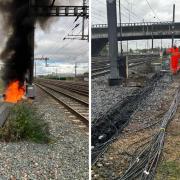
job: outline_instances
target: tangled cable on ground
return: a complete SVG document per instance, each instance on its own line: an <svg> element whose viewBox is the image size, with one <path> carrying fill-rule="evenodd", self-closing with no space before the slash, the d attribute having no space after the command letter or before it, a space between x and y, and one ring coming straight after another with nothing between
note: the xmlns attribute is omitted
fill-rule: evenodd
<svg viewBox="0 0 180 180"><path fill-rule="evenodd" d="M143 89L135 91L131 96L126 97L123 101L118 103L110 109L107 113L97 120L92 124L92 154L92 166L97 161L98 157L104 153L109 145L117 138L122 131L128 124L130 120L131 116L136 110L137 109L139 104L141 104L143 100L145 100L148 95L149 94L153 91L159 81L163 76L163 75L157 73L151 80Z"/></svg>
<svg viewBox="0 0 180 180"><path fill-rule="evenodd" d="M177 110L178 105L180 100L180 87L178 87L173 100L169 109L162 118L158 133L153 136L151 142L150 140L148 144L146 143L143 148L139 148L135 151L135 155L130 164L128 168L122 177L119 177L115 179L117 180L133 180L137 178L143 180L152 180L154 179L158 163L163 149L165 138L165 132L168 125L174 116Z"/></svg>

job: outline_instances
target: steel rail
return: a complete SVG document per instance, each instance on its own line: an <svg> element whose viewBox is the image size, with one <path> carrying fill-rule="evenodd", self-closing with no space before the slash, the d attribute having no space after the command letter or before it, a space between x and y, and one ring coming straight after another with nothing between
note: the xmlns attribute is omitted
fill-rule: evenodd
<svg viewBox="0 0 180 180"><path fill-rule="evenodd" d="M106 65L106 67L102 68L92 69L92 73L91 77L94 78L105 75L105 74L109 74L110 72L110 65ZM143 61L140 59L139 59L136 61L134 63L132 59L128 64L129 64L128 67L130 68L141 65L147 63L148 63L155 60L157 58L151 58L153 59L143 60Z"/></svg>
<svg viewBox="0 0 180 180"><path fill-rule="evenodd" d="M110 70L106 70L106 71L97 72L92 74L91 77L94 78L102 76L110 73Z"/></svg>
<svg viewBox="0 0 180 180"><path fill-rule="evenodd" d="M46 84L46 85L42 83L34 83L36 84L40 84L40 85L52 90L58 93L62 94L67 97L72 99L82 104L87 107L89 106L89 103L83 100L76 97L74 97L74 96L64 92L61 90L60 90L56 87L51 87Z"/></svg>
<svg viewBox="0 0 180 180"><path fill-rule="evenodd" d="M47 83L53 85L55 85L63 89L67 89L68 90L76 93L80 95L82 95L88 97L88 90L86 90L86 89L76 85L77 86L75 86L71 84L66 85L68 84L61 84L60 82L50 81L52 80L41 79L37 79L36 82L42 82Z"/></svg>
<svg viewBox="0 0 180 180"><path fill-rule="evenodd" d="M88 88L89 84L88 83L80 82L69 81L65 81L54 79L50 79L40 78L36 78L39 79L46 80L50 81L57 82L60 84L69 85L82 86L84 88Z"/></svg>
<svg viewBox="0 0 180 180"><path fill-rule="evenodd" d="M89 125L89 120L80 113L74 109L65 102L63 101L50 91L48 90L46 89L48 88L43 87L43 86L36 83L35 82L36 86L37 86L47 93L48 94L58 102L61 104L68 110L77 117L87 126Z"/></svg>
<svg viewBox="0 0 180 180"><path fill-rule="evenodd" d="M68 86L72 86L76 88L78 87L79 88L80 87L86 90L87 92L88 90L89 84L84 83L80 82L70 82L72 81L65 82L67 81L63 82L62 80L49 79L41 78L37 78L37 80L41 80L55 82L61 85Z"/></svg>
<svg viewBox="0 0 180 180"><path fill-rule="evenodd" d="M110 65L108 65L100 68L92 69L92 71L90 72L94 73L106 70L109 70L110 69Z"/></svg>
<svg viewBox="0 0 180 180"><path fill-rule="evenodd" d="M96 61L92 62L92 77L96 77L101 76L101 71L108 70L109 70L109 72L108 71L104 74L108 74L110 72L110 64L110 60L105 60L104 62L101 58L101 61L98 60L95 62ZM149 57L137 58L133 58L128 60L129 67L134 67L145 63L151 61L155 60L159 57L155 57L153 56L154 57ZM102 74L103 75L104 75L103 71Z"/></svg>
<svg viewBox="0 0 180 180"><path fill-rule="evenodd" d="M54 79L40 78L36 78L39 80L49 81L56 82L60 84L69 86L70 85L77 87L79 87L79 86L83 88L88 88L89 84L87 83L79 82L69 81L65 81Z"/></svg>

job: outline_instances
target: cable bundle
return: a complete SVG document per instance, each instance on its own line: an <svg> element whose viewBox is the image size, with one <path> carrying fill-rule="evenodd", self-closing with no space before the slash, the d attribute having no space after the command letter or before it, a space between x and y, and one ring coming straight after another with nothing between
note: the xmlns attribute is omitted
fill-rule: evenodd
<svg viewBox="0 0 180 180"><path fill-rule="evenodd" d="M169 109L163 117L161 123L158 133L153 136L151 141L149 141L143 145L145 146L142 150L137 149L136 152L138 152L135 157L130 164L124 175L115 179L120 180L133 180L136 178L143 180L150 180L154 179L157 167L164 144L165 138L165 131L167 127L167 126L174 116L177 110L180 98L180 87L179 87L176 92L172 103Z"/></svg>
<svg viewBox="0 0 180 180"><path fill-rule="evenodd" d="M92 149L91 153L92 161L91 159L92 165L95 164L98 159L98 157L102 155L106 150L109 145L117 138L122 131L128 124L131 119L132 114L136 111L138 107L148 96L154 89L159 81L163 76L163 74L156 73L151 79L143 89L134 91L135 92L131 95L126 97L123 101L118 103L108 110L108 112L103 115L103 116L96 120L92 123Z"/></svg>

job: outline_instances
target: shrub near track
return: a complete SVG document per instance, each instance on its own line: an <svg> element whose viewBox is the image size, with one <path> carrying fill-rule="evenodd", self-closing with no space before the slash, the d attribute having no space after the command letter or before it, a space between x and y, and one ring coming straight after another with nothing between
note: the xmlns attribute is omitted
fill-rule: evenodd
<svg viewBox="0 0 180 180"><path fill-rule="evenodd" d="M1 129L0 127L0 139L3 141L11 142L23 140L26 140L38 143L48 143L50 142L48 126L44 121L42 117L38 114L37 109L27 102L22 102L17 104L13 107L8 119L5 124Z"/></svg>

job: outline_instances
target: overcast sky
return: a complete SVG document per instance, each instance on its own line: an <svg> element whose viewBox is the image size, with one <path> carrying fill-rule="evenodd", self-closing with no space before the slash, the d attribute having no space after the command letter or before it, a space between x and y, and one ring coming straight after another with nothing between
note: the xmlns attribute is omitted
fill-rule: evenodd
<svg viewBox="0 0 180 180"><path fill-rule="evenodd" d="M80 34L81 30L82 23L82 19L80 18L74 23L75 18L69 17L61 17L59 18L50 18L53 22L49 24L46 30L41 30L39 26L36 24L35 39L36 44L35 51L35 57L49 57L50 59L48 62L48 67L45 67L44 61L37 61L37 74L46 74L52 72L58 71L60 73L74 73L74 65L77 61L78 68L78 72L81 73L88 71L88 46L88 41L72 40L63 40L64 37L67 37L67 34ZM152 8L152 10L149 6L146 0L121 0L122 8L122 22L141 22L144 20L145 22L154 21L172 21L172 9L174 2L176 5L176 22L180 21L180 0L170 0L166 1L162 0L147 0ZM92 24L98 24L107 23L106 10L106 0L91 0L92 10ZM146 41L129 41L129 48L136 48L136 44L140 48L151 47L151 39ZM61 5L82 5L82 0L59 0L61 3ZM3 32L0 26L0 52L5 44L5 37L7 36L7 32ZM162 40L165 47L170 46L170 40ZM160 46L160 40L155 40L154 45L155 47ZM88 21L86 21L86 34L88 33L87 28ZM78 23L80 25L72 31L72 30ZM56 6L60 3L56 0ZM124 48L126 46L124 42Z"/></svg>
<svg viewBox="0 0 180 180"><path fill-rule="evenodd" d="M71 34L77 34L81 35L82 22L82 18L78 18L80 19L78 21L74 23L75 18L67 17L63 17L61 18L54 18L54 22L52 22L48 28L45 31L41 30L39 26L37 24L36 29L35 40L36 44L35 51L35 57L47 57L51 60L48 61L49 66L60 66L58 72L64 73L67 72L67 73L74 72L74 64L77 63L78 67L78 72L80 73L87 72L88 70L88 60L89 54L88 47L88 42L87 40L81 41L83 40L63 40L64 37L69 37L66 35ZM43 67L44 62L41 62L37 61L37 73L43 74L54 70L56 67L52 68L48 67ZM72 31L76 24L80 24L79 27ZM87 34L88 33L87 28L86 29L85 33ZM88 24L88 21L86 21L86 24Z"/></svg>
<svg viewBox="0 0 180 180"><path fill-rule="evenodd" d="M48 66L47 68L44 61L36 61L37 68L36 70L37 74L48 74L53 72L64 73L74 73L74 67L77 62L77 73L83 73L88 71L89 49L88 41L76 40L63 40L64 37L68 37L68 34L73 35L71 34L81 35L82 25L82 18L80 18L75 22L76 17L53 17L48 21L51 21L45 29L46 30L41 29L38 24L36 24L35 33L35 58L40 57L49 57ZM82 0L56 0L54 5L82 5ZM5 44L7 33L2 31L2 27L0 27L0 52ZM87 19L85 22L85 28L86 26L85 33L87 36L88 32L88 25L89 21ZM73 30L72 29L79 24L79 26Z"/></svg>
<svg viewBox="0 0 180 180"><path fill-rule="evenodd" d="M177 5L176 6L176 12L175 16L176 16L175 20L176 22L180 22L180 1L178 0L146 0L121 0L122 21L123 22L141 22L146 21L144 22L165 21L172 21L173 8L173 4ZM100 24L107 23L107 18L106 13L107 15L106 6L106 0L92 0L92 24ZM136 42L137 42L138 49L139 48L144 48L148 46L149 48L151 45L151 40L141 41L143 40L139 41L131 41L129 43L129 48L136 48ZM171 40L163 40L163 43L165 47L171 46L170 45ZM160 46L160 40L154 40L154 46ZM118 12L119 1L120 0L117 0L117 10ZM151 9L149 6L147 2L148 1L151 7ZM127 42L124 42L124 49L125 47L125 43ZM117 21L119 22L119 17ZM177 43L179 46L180 44Z"/></svg>
<svg viewBox="0 0 180 180"><path fill-rule="evenodd" d="M81 35L82 25L82 18L80 18L75 22L76 17L62 17L58 18L51 18L52 22L49 27L47 27L45 31L41 30L37 24L35 39L36 40L35 57L49 57L50 59L48 62L48 67L44 67L45 63L37 61L37 74L48 74L52 72L63 73L74 73L75 62L77 65L77 73L83 73L88 71L89 50L88 41L76 40L63 40L64 37L68 38L68 34L72 35L73 34L77 35ZM56 5L60 5L60 1L62 5L83 5L81 0L61 0L56 0ZM86 26L85 34L88 35L88 21L85 21ZM79 24L79 26L73 30L72 29Z"/></svg>

